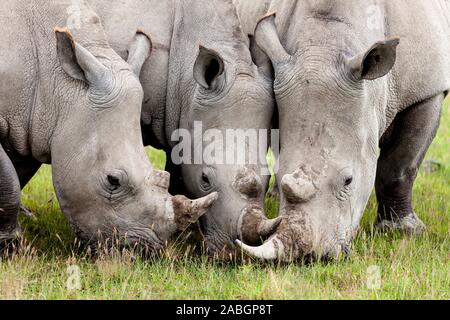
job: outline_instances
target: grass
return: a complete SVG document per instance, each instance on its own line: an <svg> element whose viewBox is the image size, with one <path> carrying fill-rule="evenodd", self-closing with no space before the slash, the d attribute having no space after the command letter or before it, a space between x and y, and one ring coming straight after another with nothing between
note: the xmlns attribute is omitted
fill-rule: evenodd
<svg viewBox="0 0 450 320"><path fill-rule="evenodd" d="M36 213L36 218L20 217L25 231L24 243L15 255L0 262L0 298L19 299L450 299L450 101L447 100L439 133L426 158L437 161L443 166L431 174L421 170L415 186L414 201L415 209L428 227L428 232L422 237L407 237L396 234L386 234L375 232L372 227L375 217L376 203L373 197L369 202L358 238L354 241L354 250L351 259L327 264L319 263L310 266L249 263L224 265L207 259L203 256L186 253L183 248L172 246L157 260L146 261L128 252L91 257L78 249L72 233L59 209L51 181L51 168L44 166L23 191L23 203ZM149 156L156 167L163 168L164 156L154 150L149 150ZM272 200L267 200L272 216L276 211L277 203ZM75 281L79 273L80 282Z"/></svg>

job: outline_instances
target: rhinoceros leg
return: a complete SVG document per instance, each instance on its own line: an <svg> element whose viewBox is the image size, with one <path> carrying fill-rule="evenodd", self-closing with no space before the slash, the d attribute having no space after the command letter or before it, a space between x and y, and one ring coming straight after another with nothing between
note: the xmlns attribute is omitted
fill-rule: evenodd
<svg viewBox="0 0 450 320"><path fill-rule="evenodd" d="M22 158L18 159L14 158L13 160L15 169L19 178L21 189L23 189L31 179L34 176L41 166L40 162L30 157L25 157L27 158Z"/></svg>
<svg viewBox="0 0 450 320"><path fill-rule="evenodd" d="M442 105L445 97L443 93L432 98L412 106L398 114L391 127L380 142L381 151L378 163L376 182L376 191L378 202L378 222L377 226L383 229L396 230L412 234L419 234L425 231L425 226L412 209L412 190L419 168L432 141L436 134L440 119Z"/></svg>
<svg viewBox="0 0 450 320"><path fill-rule="evenodd" d="M20 186L22 190L31 179L34 176L41 166L40 162L31 157L20 157L13 159L15 169L19 178ZM19 212L24 215L30 217L34 217L34 213L29 209L25 206L21 205Z"/></svg>
<svg viewBox="0 0 450 320"><path fill-rule="evenodd" d="M20 234L20 230L17 219L20 206L20 194L21 190L20 185L19 178L11 161L1 145L0 146L0 251L3 246L11 240L15 239Z"/></svg>

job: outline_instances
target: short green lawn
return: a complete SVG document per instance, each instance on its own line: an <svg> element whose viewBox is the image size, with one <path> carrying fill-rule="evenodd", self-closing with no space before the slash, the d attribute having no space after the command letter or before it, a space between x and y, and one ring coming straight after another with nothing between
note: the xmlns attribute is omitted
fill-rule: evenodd
<svg viewBox="0 0 450 320"><path fill-rule="evenodd" d="M25 230L25 241L14 257L0 261L0 298L43 299L231 299L391 299L450 299L450 113L448 100L446 105L439 133L426 158L437 161L443 166L433 173L421 172L415 186L414 207L429 229L425 236L417 237L407 237L394 234L379 234L372 229L376 205L373 196L368 206L359 236L354 243L354 252L349 260L326 264L318 263L310 266L290 265L265 265L254 263L224 265L207 259L201 255L191 254L182 247L170 248L157 260L145 261L129 253L118 254L114 256L102 254L94 258L78 250L72 233L59 209L51 181L50 167L44 166L23 192L23 203L36 213L36 218L21 217L22 225ZM149 150L150 158L155 165L161 168L164 164L164 156L153 150ZM268 206L275 215L276 203L269 200Z"/></svg>

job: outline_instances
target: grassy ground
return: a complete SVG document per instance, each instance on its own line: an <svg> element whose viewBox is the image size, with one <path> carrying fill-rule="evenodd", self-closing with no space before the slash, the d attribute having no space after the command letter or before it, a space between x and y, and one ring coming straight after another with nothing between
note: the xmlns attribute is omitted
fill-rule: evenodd
<svg viewBox="0 0 450 320"><path fill-rule="evenodd" d="M179 248L170 248L161 259L153 261L143 261L129 253L114 256L104 255L94 258L78 252L74 237L58 207L51 181L50 167L43 167L23 192L23 202L36 213L36 219L21 217L25 232L25 239L22 247L14 257L0 262L0 298L45 299L120 299L124 298L153 299L232 299L301 299L305 298L396 299L450 299L450 113L448 100L438 135L426 158L438 161L443 166L433 173L420 172L415 188L414 201L416 211L429 228L427 234L420 237L406 237L398 235L376 233L371 227L375 216L375 202L373 197L368 206L360 233L354 244L354 252L350 260L309 266L296 266L262 265L255 263L236 265L223 265L209 261L203 256L189 254ZM160 167L164 165L164 157L151 149L148 153L154 164ZM276 203L269 201L269 206L276 213Z"/></svg>

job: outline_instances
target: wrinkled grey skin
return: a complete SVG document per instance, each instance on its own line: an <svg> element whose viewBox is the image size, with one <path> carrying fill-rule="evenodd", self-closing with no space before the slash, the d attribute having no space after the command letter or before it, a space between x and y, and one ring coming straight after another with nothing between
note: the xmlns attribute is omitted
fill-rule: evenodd
<svg viewBox="0 0 450 320"><path fill-rule="evenodd" d="M276 18L270 14L259 23L255 33L256 42L272 61L275 71L274 89L280 116L281 148L278 182L281 187L281 214L283 220L275 234L262 246L252 247L239 243L249 254L262 259L289 261L309 255L324 257L336 257L348 251L374 184L379 204L378 226L384 229L393 229L413 233L423 233L424 225L415 214L411 204L413 184L419 167L438 127L442 103L450 87L450 3L442 0L336 1L280 1L272 2L270 12L276 12ZM374 8L379 10L379 19L373 19Z"/></svg>
<svg viewBox="0 0 450 320"><path fill-rule="evenodd" d="M123 57L127 57L126 46L132 38L131 31L141 27L153 39L152 57L144 66L141 79L145 94L141 120L145 144L164 149L167 154L167 169L171 174L172 193L182 193L194 197L204 196L214 191L218 192L219 198L204 217L202 223L207 252L220 258L227 258L236 253L233 242L236 237L251 243L259 242L260 237L268 236L280 220L267 220L263 212L264 196L268 183L268 177L262 176L259 165L252 166L240 165L204 165L184 164L178 167L171 162L171 151L178 142L170 141L174 130L186 129L192 133L193 121L202 121L203 129L216 129L222 132L227 129L270 129L274 103L271 74L267 74L268 60L258 64L258 60L253 61L250 53L248 37L242 32L236 12L231 0L184 0L180 1L140 0L127 1L126 6L120 1L95 0L91 1L102 18L112 47ZM265 157L259 161L264 165Z"/></svg>
<svg viewBox="0 0 450 320"><path fill-rule="evenodd" d="M53 181L61 208L80 239L95 246L99 241L116 240L125 245L143 244L149 249L157 250L163 247L172 234L185 228L203 214L216 198L216 193L194 202L181 196L173 197L168 194L169 177L167 173L153 170L143 149L140 122L143 91L138 78L141 68L151 51L151 42L147 35L135 31L129 43L128 63L123 60L109 47L99 17L79 0L77 9L80 17L79 26L70 29L53 29L67 24L68 18L66 11L73 1L27 1L17 0L3 3L0 10L0 22L4 31L0 37L0 66L1 70L0 99L0 240L14 239L19 231L17 216L20 203L20 189L25 185L42 163L52 163Z"/></svg>
<svg viewBox="0 0 450 320"><path fill-rule="evenodd" d="M271 4L271 0L250 0L252 1L244 0L233 0L234 5L236 6L238 15L241 22L241 25L244 33L253 36L257 24L262 17L267 13L269 9Z"/></svg>

